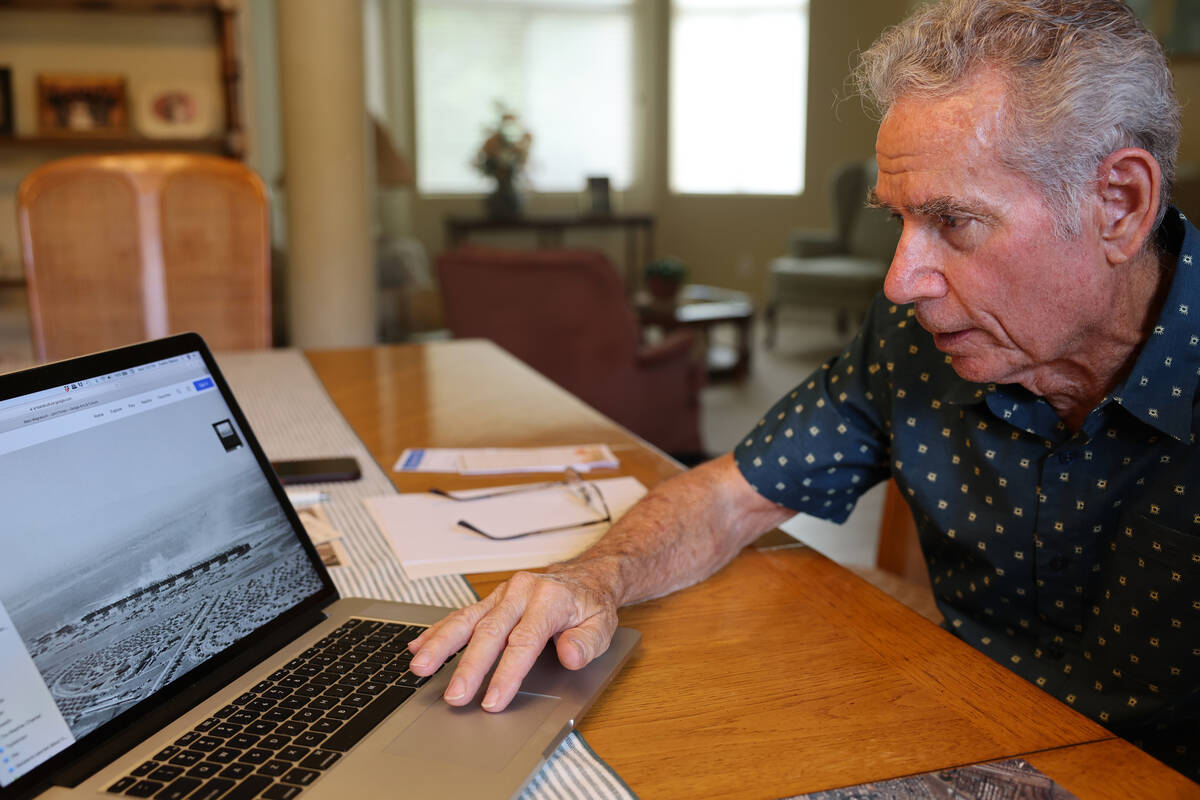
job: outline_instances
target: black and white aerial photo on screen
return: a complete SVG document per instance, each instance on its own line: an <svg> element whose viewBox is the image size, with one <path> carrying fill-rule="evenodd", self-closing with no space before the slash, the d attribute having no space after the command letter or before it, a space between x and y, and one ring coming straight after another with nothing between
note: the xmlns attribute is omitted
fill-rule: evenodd
<svg viewBox="0 0 1200 800"><path fill-rule="evenodd" d="M320 582L248 448L227 451L212 428L212 416L197 423L195 403L212 403L207 397L154 410L0 458L0 491L30 511L17 515L15 534L2 536L7 557L0 560L0 596L73 735L82 736L320 589ZM38 493L33 503L20 501L10 490Z"/></svg>

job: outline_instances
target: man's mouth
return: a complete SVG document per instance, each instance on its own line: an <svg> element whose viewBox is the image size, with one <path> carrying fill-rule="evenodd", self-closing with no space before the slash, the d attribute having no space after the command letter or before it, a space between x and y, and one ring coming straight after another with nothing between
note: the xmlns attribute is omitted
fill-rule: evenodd
<svg viewBox="0 0 1200 800"><path fill-rule="evenodd" d="M971 329L963 329L961 330L942 333L933 333L934 344L940 350L945 352L959 344L969 335Z"/></svg>

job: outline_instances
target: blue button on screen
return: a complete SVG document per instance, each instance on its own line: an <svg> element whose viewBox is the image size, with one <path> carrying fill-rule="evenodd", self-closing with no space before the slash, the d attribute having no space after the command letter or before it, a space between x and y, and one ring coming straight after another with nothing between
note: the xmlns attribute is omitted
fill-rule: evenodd
<svg viewBox="0 0 1200 800"><path fill-rule="evenodd" d="M210 376L205 378L194 381L194 388L198 391L202 391L208 389L213 388L214 384L213 380Z"/></svg>

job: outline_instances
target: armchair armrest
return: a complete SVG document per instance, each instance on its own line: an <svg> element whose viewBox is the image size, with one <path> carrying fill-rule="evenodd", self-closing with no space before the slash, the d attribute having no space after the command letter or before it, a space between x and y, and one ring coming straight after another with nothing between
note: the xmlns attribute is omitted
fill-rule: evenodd
<svg viewBox="0 0 1200 800"><path fill-rule="evenodd" d="M654 345L640 345L635 355L635 361L638 368L652 368L657 365L670 363L679 360L691 360L697 346L697 338L695 334L689 331L681 330L675 330Z"/></svg>
<svg viewBox="0 0 1200 800"><path fill-rule="evenodd" d="M834 232L827 230L805 229L796 229L789 237L789 254L795 257L817 257L841 254L846 252L845 245Z"/></svg>

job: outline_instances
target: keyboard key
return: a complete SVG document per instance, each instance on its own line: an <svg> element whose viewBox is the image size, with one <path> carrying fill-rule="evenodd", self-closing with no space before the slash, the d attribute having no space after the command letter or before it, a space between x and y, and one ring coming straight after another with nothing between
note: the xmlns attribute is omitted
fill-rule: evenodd
<svg viewBox="0 0 1200 800"><path fill-rule="evenodd" d="M283 748L278 752L277 757L280 760L292 762L297 762L309 755L311 749L292 745Z"/></svg>
<svg viewBox="0 0 1200 800"><path fill-rule="evenodd" d="M271 760L260 766L257 771L258 774L273 777L278 777L284 774L294 766L288 762L277 760Z"/></svg>
<svg viewBox="0 0 1200 800"><path fill-rule="evenodd" d="M239 758L239 761L256 765L264 763L274 755L273 751L262 748L253 748L243 753Z"/></svg>
<svg viewBox="0 0 1200 800"><path fill-rule="evenodd" d="M331 719L325 719L319 720L311 725L309 730L313 732L325 734L332 733L341 727L341 722Z"/></svg>
<svg viewBox="0 0 1200 800"><path fill-rule="evenodd" d="M167 765L162 765L147 776L149 780L161 781L165 783L169 782L182 775L184 771L182 767Z"/></svg>
<svg viewBox="0 0 1200 800"><path fill-rule="evenodd" d="M345 752L390 714L403 702L413 695L415 690L401 686L393 686L377 697L358 714L325 742L324 749Z"/></svg>
<svg viewBox="0 0 1200 800"><path fill-rule="evenodd" d="M252 692L248 692L241 695L233 701L233 705L244 706L258 698L256 694Z"/></svg>
<svg viewBox="0 0 1200 800"><path fill-rule="evenodd" d="M227 747L222 747L208 754L207 759L216 763L225 764L235 761L240 754L239 750Z"/></svg>
<svg viewBox="0 0 1200 800"><path fill-rule="evenodd" d="M291 741L289 737L276 733L264 737L258 742L258 747L276 750L286 745Z"/></svg>
<svg viewBox="0 0 1200 800"><path fill-rule="evenodd" d="M338 704L338 699L330 696L322 696L313 699L307 702L307 707L321 711L324 711L334 707Z"/></svg>
<svg viewBox="0 0 1200 800"><path fill-rule="evenodd" d="M179 777L155 795L156 800L181 800L202 784L199 779L187 777Z"/></svg>
<svg viewBox="0 0 1200 800"><path fill-rule="evenodd" d="M144 777L160 766L159 762L153 761L147 761L132 770L130 774L135 777Z"/></svg>
<svg viewBox="0 0 1200 800"><path fill-rule="evenodd" d="M356 693L342 699L342 704L356 708L361 708L369 704L374 698L370 695Z"/></svg>
<svg viewBox="0 0 1200 800"><path fill-rule="evenodd" d="M301 793L301 787L282 783L277 783L266 790L261 796L267 800L291 800Z"/></svg>
<svg viewBox="0 0 1200 800"><path fill-rule="evenodd" d="M201 732L205 732L209 730L219 723L220 719L214 716L203 721L195 726L195 731Z"/></svg>
<svg viewBox="0 0 1200 800"><path fill-rule="evenodd" d="M234 785L234 781L223 778L214 778L206 783L189 798L189 800L216 800L229 790Z"/></svg>
<svg viewBox="0 0 1200 800"><path fill-rule="evenodd" d="M136 779L132 777L127 776L120 779L106 790L110 793L114 793L118 794L122 793L136 782Z"/></svg>
<svg viewBox="0 0 1200 800"><path fill-rule="evenodd" d="M349 719L355 716L359 709L351 706L339 706L326 712L326 719L330 719L344 721Z"/></svg>
<svg viewBox="0 0 1200 800"><path fill-rule="evenodd" d="M290 694L290 689L276 686L262 693L263 697L270 700L279 701L289 696Z"/></svg>
<svg viewBox="0 0 1200 800"><path fill-rule="evenodd" d="M230 723L241 726L246 726L256 721L259 717L258 712L251 711L243 709L228 717L227 720Z"/></svg>
<svg viewBox="0 0 1200 800"><path fill-rule="evenodd" d="M345 686L335 685L329 687L324 691L324 695L329 697L340 698L347 696L353 692L352 688Z"/></svg>
<svg viewBox="0 0 1200 800"><path fill-rule="evenodd" d="M311 708L304 708L295 712L293 719L300 722L310 723L320 719L323 715L322 710Z"/></svg>
<svg viewBox="0 0 1200 800"><path fill-rule="evenodd" d="M220 765L209 762L200 762L187 771L187 775L203 779L211 777L220 771Z"/></svg>
<svg viewBox="0 0 1200 800"><path fill-rule="evenodd" d="M295 738L294 742L297 746L308 747L317 747L326 738L326 734L310 731L308 731Z"/></svg>
<svg viewBox="0 0 1200 800"><path fill-rule="evenodd" d="M190 748L202 752L210 752L225 744L223 739L210 736L202 736L190 745Z"/></svg>
<svg viewBox="0 0 1200 800"><path fill-rule="evenodd" d="M259 775L251 775L235 787L226 795L220 800L248 800L255 797L272 783L271 779L267 777Z"/></svg>
<svg viewBox="0 0 1200 800"><path fill-rule="evenodd" d="M306 725L302 723L294 721L288 721L281 724L276 728L275 732L281 735L288 736L294 736L302 732L306 729Z"/></svg>
<svg viewBox="0 0 1200 800"><path fill-rule="evenodd" d="M401 686L412 687L419 687L429 680L429 676L419 676L411 672L406 672L397 683Z"/></svg>
<svg viewBox="0 0 1200 800"><path fill-rule="evenodd" d="M163 788L163 784L157 782L146 780L140 780L131 787L124 793L129 796L138 797L150 797Z"/></svg>
<svg viewBox="0 0 1200 800"><path fill-rule="evenodd" d="M228 740L227 745L234 748L245 749L254 747L258 742L261 737L246 733L240 733Z"/></svg>
<svg viewBox="0 0 1200 800"><path fill-rule="evenodd" d="M231 704L226 706L214 713L214 716L223 719L227 718L238 712L241 709L236 705Z"/></svg>
<svg viewBox="0 0 1200 800"><path fill-rule="evenodd" d="M276 723L259 720L245 727L245 732L256 735L265 735L275 731L276 727Z"/></svg>
<svg viewBox="0 0 1200 800"><path fill-rule="evenodd" d="M319 772L314 770L299 768L298 767L291 770L279 779L284 782L300 786L308 786L320 776Z"/></svg>
<svg viewBox="0 0 1200 800"><path fill-rule="evenodd" d="M210 737L215 737L228 738L236 735L243 729L240 725L229 723L231 722L222 722L214 727L208 732Z"/></svg>
<svg viewBox="0 0 1200 800"><path fill-rule="evenodd" d="M199 762L204 757L202 752L194 750L185 750L170 759L169 763L177 766L189 767Z"/></svg>
<svg viewBox="0 0 1200 800"><path fill-rule="evenodd" d="M230 764L223 769L220 774L221 777L235 780L239 780L251 774L255 771L253 765L237 762Z"/></svg>
<svg viewBox="0 0 1200 800"><path fill-rule="evenodd" d="M319 749L314 751L299 763L300 768L314 769L322 771L329 768L341 757L341 753Z"/></svg>
<svg viewBox="0 0 1200 800"><path fill-rule="evenodd" d="M262 719L269 722L276 723L284 721L290 718L293 714L292 709L277 707L265 712L262 716Z"/></svg>
<svg viewBox="0 0 1200 800"><path fill-rule="evenodd" d="M192 730L179 737L175 742L175 744L182 747L187 745L199 738L201 734L195 730Z"/></svg>
<svg viewBox="0 0 1200 800"><path fill-rule="evenodd" d="M295 710L303 707L308 703L308 698L298 695L291 695L279 701L280 702L276 710L282 709Z"/></svg>

